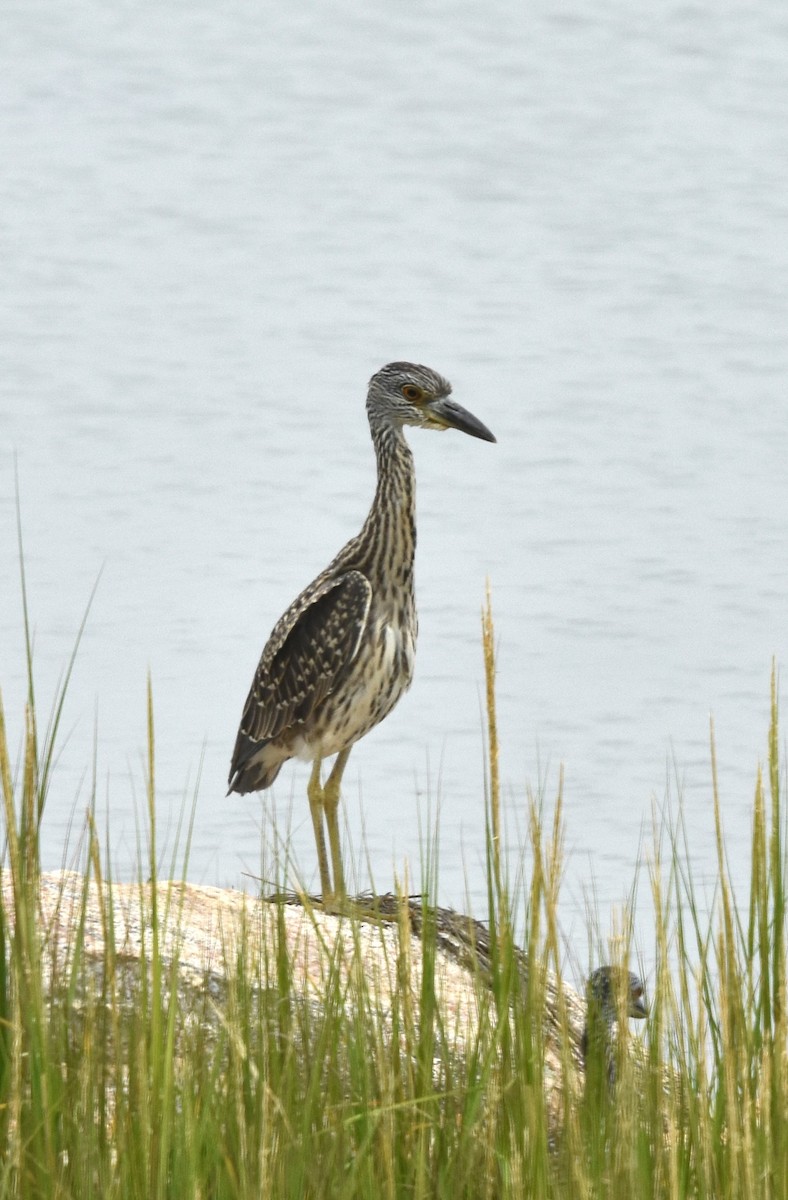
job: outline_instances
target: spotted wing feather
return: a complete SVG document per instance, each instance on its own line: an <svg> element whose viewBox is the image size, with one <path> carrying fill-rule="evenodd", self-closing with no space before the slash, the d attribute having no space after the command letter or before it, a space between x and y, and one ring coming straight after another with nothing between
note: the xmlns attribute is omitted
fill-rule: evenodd
<svg viewBox="0 0 788 1200"><path fill-rule="evenodd" d="M371 584L360 571L348 571L300 597L278 622L263 652L244 710L239 737L257 742L277 738L291 728L305 725L318 707L333 690L343 673L356 656L371 602Z"/></svg>

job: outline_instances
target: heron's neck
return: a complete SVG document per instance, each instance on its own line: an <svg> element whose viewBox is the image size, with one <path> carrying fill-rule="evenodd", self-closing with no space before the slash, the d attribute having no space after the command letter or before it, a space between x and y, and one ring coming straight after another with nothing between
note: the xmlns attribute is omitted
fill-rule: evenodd
<svg viewBox="0 0 788 1200"><path fill-rule="evenodd" d="M407 586L411 583L416 540L415 509L415 477L413 457L401 429L388 425L379 426L372 424L372 437L376 455L378 476L375 497L362 534L369 548L370 569L392 579L401 586Z"/></svg>
<svg viewBox="0 0 788 1200"><path fill-rule="evenodd" d="M581 1042L581 1052L585 1068L586 1088L598 1092L600 1086L615 1084L615 1053L613 1037L613 1028L614 1014L610 1013L601 1005L596 997L589 997L586 1024L583 1030Z"/></svg>

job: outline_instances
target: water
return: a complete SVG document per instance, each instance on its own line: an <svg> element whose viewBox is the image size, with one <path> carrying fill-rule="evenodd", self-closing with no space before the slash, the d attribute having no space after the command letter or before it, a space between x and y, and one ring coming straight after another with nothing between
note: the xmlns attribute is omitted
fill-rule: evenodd
<svg viewBox="0 0 788 1200"><path fill-rule="evenodd" d="M4 146L0 427L0 673L13 746L20 746L25 689L13 480L16 455L40 705L48 705L94 582L101 571L64 718L66 733L43 832L47 867L74 856L97 741L98 804L120 875L137 859L147 672L154 686L161 833L172 841L178 811L201 773L189 873L194 880L244 887L259 870L263 814L274 812L309 883L316 875L303 765L284 769L272 796L225 799L225 779L237 722L259 652L278 613L361 524L375 485L363 405L367 377L389 359L425 361L453 379L456 397L495 431L499 445L413 431L419 481L418 595L421 620L416 682L399 709L353 752L346 775L346 813L359 882L388 887L407 858L417 879L421 827L441 803L440 900L484 915L480 608L490 576L499 645L499 710L511 861L527 826L525 791L543 786L548 816L563 763L567 856L561 915L571 953L586 961L585 900L594 886L604 936L648 853L651 812L682 791L696 879L714 875L708 718L714 714L722 803L738 885L747 884L746 842L756 765L765 756L771 658L785 662L788 596L788 402L788 24L781 4L663 4L642 15L624 3L543 4L305 5L268 11L171 0L155 9L26 1L6 8L0 67ZM653 954L644 871L638 932L647 963Z"/></svg>

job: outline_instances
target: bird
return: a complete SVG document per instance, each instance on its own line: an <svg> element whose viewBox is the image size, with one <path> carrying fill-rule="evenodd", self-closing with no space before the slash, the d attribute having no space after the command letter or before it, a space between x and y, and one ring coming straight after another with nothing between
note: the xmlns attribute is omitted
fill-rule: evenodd
<svg viewBox="0 0 788 1200"><path fill-rule="evenodd" d="M586 1079L586 1093L599 1090L599 1082L604 1079L608 1089L615 1085L616 1072L613 1028L623 1010L618 1005L624 1000L626 1007L626 1015L631 1018L644 1019L648 1016L648 1006L644 984L638 976L621 966L606 965L598 968L590 975L586 987L586 1019L581 1038L581 1053Z"/></svg>
<svg viewBox="0 0 788 1200"><path fill-rule="evenodd" d="M366 410L377 463L377 484L372 505L360 532L343 547L329 565L296 598L275 625L261 656L242 714L230 768L228 793L244 794L270 787L284 763L295 756L313 762L307 792L317 851L323 902L340 904L347 897L337 816L341 781L353 745L389 714L412 681L417 631L414 579L416 535L414 459L403 432L406 427L439 430L454 429L490 443L497 440L481 421L453 400L449 381L427 366L406 362L391 362L373 375L368 386ZM325 783L321 783L321 762L336 755Z"/></svg>

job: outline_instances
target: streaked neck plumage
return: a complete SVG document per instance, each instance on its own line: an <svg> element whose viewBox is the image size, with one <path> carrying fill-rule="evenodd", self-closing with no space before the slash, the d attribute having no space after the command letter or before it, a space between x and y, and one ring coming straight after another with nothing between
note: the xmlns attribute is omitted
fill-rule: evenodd
<svg viewBox="0 0 788 1200"><path fill-rule="evenodd" d="M377 488L371 508L357 541L358 546L363 552L363 560L359 564L366 574L399 587L411 586L416 540L415 507L415 474L412 454L400 427L370 412L370 427L377 460Z"/></svg>

